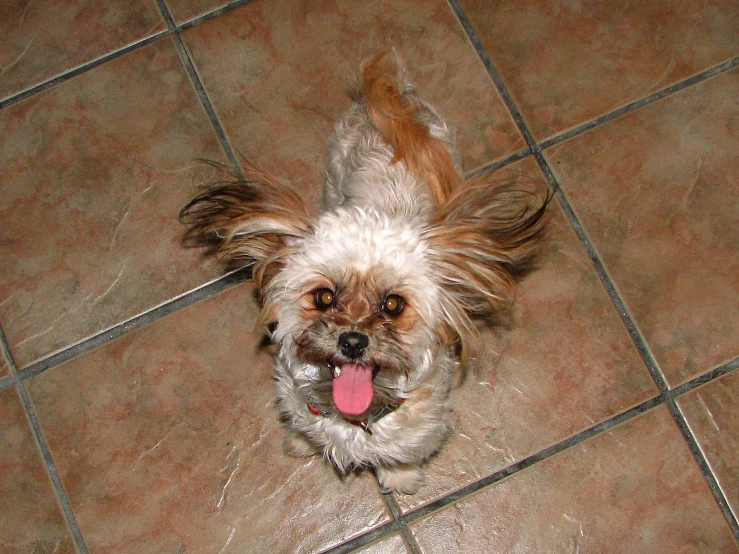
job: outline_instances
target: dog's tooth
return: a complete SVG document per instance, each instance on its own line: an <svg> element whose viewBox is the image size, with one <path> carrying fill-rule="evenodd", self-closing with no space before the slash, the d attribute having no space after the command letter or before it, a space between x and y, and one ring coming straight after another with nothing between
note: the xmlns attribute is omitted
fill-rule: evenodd
<svg viewBox="0 0 739 554"><path fill-rule="evenodd" d="M339 366L335 366L334 369L334 375L335 377L339 377L341 373L341 370Z"/></svg>

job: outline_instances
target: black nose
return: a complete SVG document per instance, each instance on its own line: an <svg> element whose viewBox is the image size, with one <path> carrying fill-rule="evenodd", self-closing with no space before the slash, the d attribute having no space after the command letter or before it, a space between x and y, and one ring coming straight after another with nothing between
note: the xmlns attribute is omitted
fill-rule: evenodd
<svg viewBox="0 0 739 554"><path fill-rule="evenodd" d="M356 359L362 356L364 349L369 345L369 338L365 335L361 333L352 331L353 332L345 332L340 335L338 339L338 344L341 350L342 354L351 359Z"/></svg>

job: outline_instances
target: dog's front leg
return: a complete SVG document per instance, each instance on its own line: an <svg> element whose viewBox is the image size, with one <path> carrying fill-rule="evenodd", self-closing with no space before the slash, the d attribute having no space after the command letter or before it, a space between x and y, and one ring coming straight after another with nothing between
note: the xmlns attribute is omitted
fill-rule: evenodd
<svg viewBox="0 0 739 554"><path fill-rule="evenodd" d="M416 494L424 482L424 475L420 466L403 464L394 466L380 466L376 467L376 474L383 493L387 493L396 492L409 495Z"/></svg>

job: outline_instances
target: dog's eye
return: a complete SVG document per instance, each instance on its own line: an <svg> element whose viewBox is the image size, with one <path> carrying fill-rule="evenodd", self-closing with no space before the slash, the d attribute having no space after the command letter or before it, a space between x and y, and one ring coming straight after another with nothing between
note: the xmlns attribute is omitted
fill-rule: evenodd
<svg viewBox="0 0 739 554"><path fill-rule="evenodd" d="M388 315L395 316L399 315L403 310L405 306L405 300L401 296L393 294L389 294L385 299L383 305L383 309Z"/></svg>
<svg viewBox="0 0 739 554"><path fill-rule="evenodd" d="M322 310L325 310L333 306L335 300L333 291L327 288L319 288L314 294L314 300L316 307Z"/></svg>

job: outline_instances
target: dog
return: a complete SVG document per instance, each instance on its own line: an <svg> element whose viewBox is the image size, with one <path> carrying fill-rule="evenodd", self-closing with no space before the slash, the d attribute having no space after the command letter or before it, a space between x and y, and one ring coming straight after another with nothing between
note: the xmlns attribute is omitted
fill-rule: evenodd
<svg viewBox="0 0 739 554"><path fill-rule="evenodd" d="M382 51L362 63L360 81L353 105L338 123L329 144L322 206L316 211L295 191L250 164L233 180L205 190L180 211L180 220L189 226L187 235L212 244L220 257L231 266L250 265L261 308L259 320L276 346L275 371L277 402L286 430L283 447L288 456L305 457L321 453L342 474L365 468L373 469L384 493L415 494L424 482L424 464L439 450L454 426L448 400L455 374L470 356L480 320L498 320L510 308L517 279L535 256L545 230L545 212L550 196L515 183L495 183L489 172L464 180L452 130L432 107L417 96L395 51Z"/></svg>

